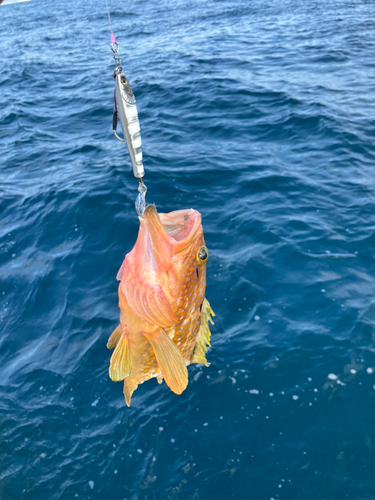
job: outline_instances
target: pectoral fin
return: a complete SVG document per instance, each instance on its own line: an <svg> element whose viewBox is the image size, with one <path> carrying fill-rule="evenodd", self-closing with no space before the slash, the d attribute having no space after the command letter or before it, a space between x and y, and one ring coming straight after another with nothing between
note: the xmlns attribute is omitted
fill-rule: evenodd
<svg viewBox="0 0 375 500"><path fill-rule="evenodd" d="M187 386L188 382L188 375L186 365L179 350L175 344L162 328L151 334L145 334L153 349L164 380L171 390L177 394L181 394Z"/></svg>
<svg viewBox="0 0 375 500"><path fill-rule="evenodd" d="M123 380L130 375L132 368L132 360L129 348L127 336L122 335L118 342L116 347L111 357L110 363L109 374L110 378L115 382Z"/></svg>

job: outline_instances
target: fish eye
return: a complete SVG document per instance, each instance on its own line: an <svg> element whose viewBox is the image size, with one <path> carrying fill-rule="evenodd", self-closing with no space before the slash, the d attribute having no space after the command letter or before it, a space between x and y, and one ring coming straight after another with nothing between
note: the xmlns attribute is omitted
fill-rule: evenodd
<svg viewBox="0 0 375 500"><path fill-rule="evenodd" d="M196 256L198 264L201 265L205 263L207 261L209 253L208 252L207 248L204 246L202 246L197 252L197 256Z"/></svg>

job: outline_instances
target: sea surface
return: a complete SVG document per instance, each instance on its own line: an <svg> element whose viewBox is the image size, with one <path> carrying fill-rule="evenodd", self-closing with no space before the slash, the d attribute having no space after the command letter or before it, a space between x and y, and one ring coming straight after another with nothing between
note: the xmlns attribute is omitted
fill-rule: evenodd
<svg viewBox="0 0 375 500"><path fill-rule="evenodd" d="M0 500L30 500L375 500L375 1L363 0L132 0L108 0L113 31L120 45L123 67L136 96L141 126L148 201L164 212L191 207L201 212L209 252L206 295L216 313L207 367L189 366L189 388L179 397L153 379L137 388L130 408L126 407L121 386L109 380L107 339L119 321L116 272L136 240L139 223L134 207L137 185L126 149L112 134L114 60L110 47L110 29L104 0L35 0L0 7Z"/></svg>

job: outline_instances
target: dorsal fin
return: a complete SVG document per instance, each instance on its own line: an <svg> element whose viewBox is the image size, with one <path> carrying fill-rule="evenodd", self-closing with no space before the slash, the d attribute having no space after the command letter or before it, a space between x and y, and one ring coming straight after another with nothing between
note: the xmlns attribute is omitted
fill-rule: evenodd
<svg viewBox="0 0 375 500"><path fill-rule="evenodd" d="M179 350L173 341L163 329L159 329L154 332L149 334L144 334L151 344L164 379L171 390L177 394L181 394L185 389L188 383L188 375L186 365L182 356Z"/></svg>
<svg viewBox="0 0 375 500"><path fill-rule="evenodd" d="M206 366L210 366L206 359L205 354L207 350L207 346L211 346L210 343L210 337L211 335L208 322L210 321L212 325L213 323L211 316L215 316L214 312L213 312L207 299L204 299L202 307L201 316L201 323L193 353L191 359L191 363L203 364Z"/></svg>

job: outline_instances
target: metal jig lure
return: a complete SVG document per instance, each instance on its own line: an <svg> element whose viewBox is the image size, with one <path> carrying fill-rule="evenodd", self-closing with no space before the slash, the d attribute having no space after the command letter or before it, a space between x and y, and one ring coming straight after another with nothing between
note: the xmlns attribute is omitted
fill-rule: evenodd
<svg viewBox="0 0 375 500"><path fill-rule="evenodd" d="M118 42L114 41L111 44L111 50L113 50L116 67L113 75L115 80L114 102L115 106L113 117L113 133L118 140L126 143L132 164L134 176L139 180L138 194L135 205L138 216L143 217L146 205L145 196L147 189L143 181L144 172L140 130L136 101L128 79L122 71ZM117 131L118 119L120 122L124 139L118 136Z"/></svg>

